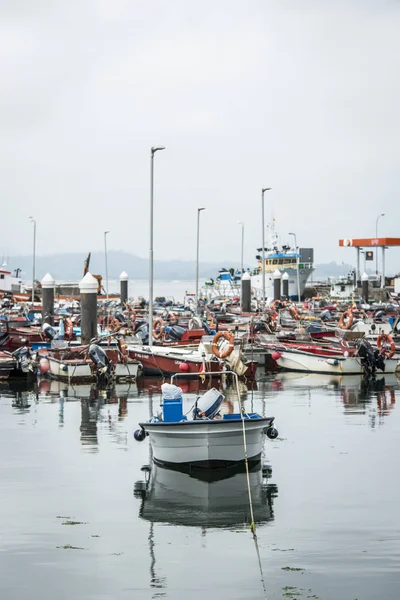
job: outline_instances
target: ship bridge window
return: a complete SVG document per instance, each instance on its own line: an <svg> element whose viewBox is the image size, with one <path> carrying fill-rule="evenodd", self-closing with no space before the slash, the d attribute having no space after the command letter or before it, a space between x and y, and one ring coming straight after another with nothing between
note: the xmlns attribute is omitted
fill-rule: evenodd
<svg viewBox="0 0 400 600"><path fill-rule="evenodd" d="M5 275L4 274L0 274L0 279L5 279Z"/></svg>
<svg viewBox="0 0 400 600"><path fill-rule="evenodd" d="M276 265L278 261L275 259L272 261L273 266L274 265Z"/></svg>
<svg viewBox="0 0 400 600"><path fill-rule="evenodd" d="M283 264L283 259L279 259L279 260L278 264L281 265Z"/></svg>
<svg viewBox="0 0 400 600"><path fill-rule="evenodd" d="M341 285L341 292L345 292L345 285Z"/></svg>
<svg viewBox="0 0 400 600"><path fill-rule="evenodd" d="M285 260L284 258L284 264L288 264L291 263L291 259L286 258Z"/></svg>

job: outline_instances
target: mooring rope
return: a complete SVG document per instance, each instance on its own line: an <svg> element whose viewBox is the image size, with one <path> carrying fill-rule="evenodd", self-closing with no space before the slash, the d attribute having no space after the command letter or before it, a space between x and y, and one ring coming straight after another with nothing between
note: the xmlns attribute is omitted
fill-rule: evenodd
<svg viewBox="0 0 400 600"><path fill-rule="evenodd" d="M264 599L267 600L267 594L264 576L262 567L255 522L253 508L250 480L248 460L247 446L244 415L245 411L241 399L238 378L236 375L235 381L242 423L243 437L245 464L247 484L249 501L250 515L251 522L250 523L250 528L255 546L257 555L261 581L264 593Z"/></svg>

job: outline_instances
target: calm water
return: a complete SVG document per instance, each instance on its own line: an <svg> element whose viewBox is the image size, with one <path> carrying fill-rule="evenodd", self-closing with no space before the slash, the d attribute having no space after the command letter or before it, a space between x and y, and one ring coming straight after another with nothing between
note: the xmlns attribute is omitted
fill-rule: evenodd
<svg viewBox="0 0 400 600"><path fill-rule="evenodd" d="M244 475L208 484L167 470L142 471L150 459L148 440L137 444L131 435L137 423L159 404L159 381L148 379L136 386L118 386L111 392L98 392L87 387L68 387L61 383L44 381L32 389L2 387L0 395L0 600L48 600L61 599L104 600L165 598L176 599L260 599L264 598L253 538L245 521L248 516ZM395 376L386 376L368 390L357 376L336 380L326 375L267 375L251 389L242 386L247 408L275 416L280 438L265 442L263 461L270 470L251 474L261 560L268 599L299 598L358 600L398 599L400 594L399 444L400 434L399 386ZM231 390L226 391L227 403L235 399ZM197 391L189 383L184 389L189 393Z"/></svg>

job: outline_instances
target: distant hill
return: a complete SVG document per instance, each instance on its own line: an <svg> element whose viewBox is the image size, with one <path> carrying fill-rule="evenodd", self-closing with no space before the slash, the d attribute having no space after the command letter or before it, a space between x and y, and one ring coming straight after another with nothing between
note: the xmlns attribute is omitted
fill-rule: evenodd
<svg viewBox="0 0 400 600"><path fill-rule="evenodd" d="M40 280L48 271L56 280L79 281L82 277L86 256L82 253L66 253L36 257L36 278ZM125 252L117 251L108 251L108 275L110 280L119 278L121 272L126 271L131 279L148 279L148 260ZM179 280L194 280L196 267L195 261L174 260L170 261L154 260L154 279ZM312 280L323 280L329 277L337 277L346 274L353 269L353 265L332 262L317 265ZM200 279L214 278L221 268L239 267L236 262L228 260L224 262L201 262L199 266L199 275ZM32 275L32 257L28 256L12 257L9 266L9 270L21 269L20 277L28 281ZM90 271L95 274L100 274L105 278L105 267L104 254L100 252L95 252L91 254Z"/></svg>

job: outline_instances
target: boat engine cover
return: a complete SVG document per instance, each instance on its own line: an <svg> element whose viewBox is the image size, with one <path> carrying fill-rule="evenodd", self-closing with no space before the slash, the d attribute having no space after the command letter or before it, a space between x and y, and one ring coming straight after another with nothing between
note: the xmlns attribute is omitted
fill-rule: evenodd
<svg viewBox="0 0 400 600"><path fill-rule="evenodd" d="M92 344L89 349L89 353L90 357L95 364L99 368L103 368L107 366L110 362L105 352L100 346L96 344Z"/></svg>
<svg viewBox="0 0 400 600"><path fill-rule="evenodd" d="M212 388L197 399L196 405L193 413L194 418L200 418L205 417L211 419L217 414L219 410L224 399L224 397L216 388Z"/></svg>

